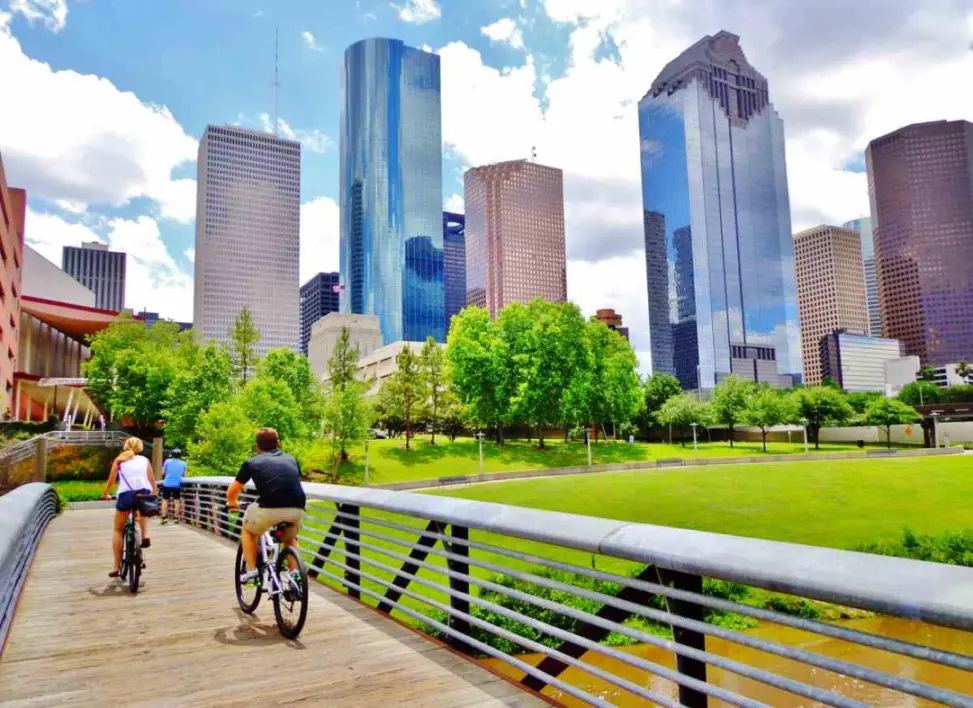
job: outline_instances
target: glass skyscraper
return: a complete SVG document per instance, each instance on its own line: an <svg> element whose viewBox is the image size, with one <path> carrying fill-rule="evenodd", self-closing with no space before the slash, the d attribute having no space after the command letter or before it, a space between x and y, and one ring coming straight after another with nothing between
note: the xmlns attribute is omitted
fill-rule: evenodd
<svg viewBox="0 0 973 708"><path fill-rule="evenodd" d="M860 235L866 294L869 319L869 334L873 337L882 337L882 323L878 291L877 271L873 236L870 217L863 217L843 223L843 228L850 229Z"/></svg>
<svg viewBox="0 0 973 708"><path fill-rule="evenodd" d="M463 214L443 212L444 265L445 316L448 330L452 317L460 312L466 305L466 290L467 286L466 269L465 219Z"/></svg>
<svg viewBox="0 0 973 708"><path fill-rule="evenodd" d="M785 164L783 124L770 102L767 80L746 61L737 36L724 31L701 39L665 67L639 104L639 120L652 371L674 374L685 388L711 388L731 372L783 386L802 375L793 249ZM761 378L775 362L777 375Z"/></svg>
<svg viewBox="0 0 973 708"><path fill-rule="evenodd" d="M346 49L343 66L340 129L340 270L342 281L341 312L378 315L384 342L423 341L429 336L444 342L446 331L442 215L440 61L437 55L409 47L399 40L378 38L359 41Z"/></svg>

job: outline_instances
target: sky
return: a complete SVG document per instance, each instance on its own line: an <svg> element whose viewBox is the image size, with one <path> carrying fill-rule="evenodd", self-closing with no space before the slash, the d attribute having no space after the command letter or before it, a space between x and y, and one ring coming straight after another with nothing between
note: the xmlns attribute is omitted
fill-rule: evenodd
<svg viewBox="0 0 973 708"><path fill-rule="evenodd" d="M769 79L771 101L784 121L793 231L869 214L863 154L869 140L915 121L973 119L973 0L558 0L26 0L0 0L0 147L10 185L28 189L27 242L57 265L62 247L96 239L129 254L126 305L191 322L197 141L208 123L273 129L274 30L279 36L279 133L302 142L301 279L338 268L338 131L340 67L345 46L365 37L392 36L441 55L444 207L462 210L463 172L472 165L528 157L536 146L538 161L564 169L569 297L587 314L611 306L623 316L644 371L648 368L647 296L641 213L637 104L665 63L704 35L724 29L739 35L748 60Z"/></svg>

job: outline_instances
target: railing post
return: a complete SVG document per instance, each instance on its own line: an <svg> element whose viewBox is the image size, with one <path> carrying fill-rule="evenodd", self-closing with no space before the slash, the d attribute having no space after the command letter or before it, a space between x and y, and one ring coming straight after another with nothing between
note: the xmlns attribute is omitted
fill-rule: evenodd
<svg viewBox="0 0 973 708"><path fill-rule="evenodd" d="M344 524L357 530L345 530L343 535L346 552L360 556L361 550L359 543L360 537L358 530L360 522L358 517L360 510L358 506L346 504L340 507L340 511L344 514ZM351 558L346 555L345 561L348 568L345 573L345 578L348 582L361 586L361 575L357 572L360 568L360 561L356 558ZM360 600L360 591L348 585L348 595Z"/></svg>
<svg viewBox="0 0 973 708"><path fill-rule="evenodd" d="M659 569L660 581L664 584L670 584L677 589L698 594L703 593L703 580L701 576L688 574L676 571ZM693 620L704 621L704 611L703 606L667 597L666 601L670 613ZM680 655L676 655L676 667L678 672L706 683L706 666L705 662ZM705 635L699 632L674 626L672 627L674 642L705 652ZM707 708L707 695L697 690L679 685L679 703L688 708Z"/></svg>
<svg viewBox="0 0 973 708"><path fill-rule="evenodd" d="M470 613L470 601L456 597L456 593L470 594L470 585L468 579L449 576L450 592L450 606L454 611L466 614ZM470 623L466 620L450 615L448 619L448 627L466 636L470 635ZM469 575L469 563L464 560L455 560L451 558L447 560L448 569L456 574ZM452 554L466 559L469 555L469 547L464 543L449 543L447 551ZM462 541L469 541L469 531L467 527L450 525L450 537ZM448 641L455 648L468 654L471 650L463 641L451 636Z"/></svg>
<svg viewBox="0 0 973 708"><path fill-rule="evenodd" d="M45 482L47 475L47 450L48 452L47 439L42 436L37 438L35 451L34 470L34 480L38 482Z"/></svg>
<svg viewBox="0 0 973 708"><path fill-rule="evenodd" d="M162 469L163 459L163 453L164 449L162 437L154 437L152 445L152 464L154 473L158 481L158 479Z"/></svg>

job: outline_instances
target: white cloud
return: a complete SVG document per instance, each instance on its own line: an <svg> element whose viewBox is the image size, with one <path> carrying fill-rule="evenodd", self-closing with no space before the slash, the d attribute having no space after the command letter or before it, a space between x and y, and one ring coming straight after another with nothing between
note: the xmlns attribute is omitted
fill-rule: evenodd
<svg viewBox="0 0 973 708"><path fill-rule="evenodd" d="M55 200L56 206L61 209L61 210L70 214L79 215L83 214L87 212L88 206L86 203L72 200Z"/></svg>
<svg viewBox="0 0 973 708"><path fill-rule="evenodd" d="M36 20L42 22L47 28L56 33L65 27L68 11L67 0L10 0L9 6L11 13L23 15L32 25Z"/></svg>
<svg viewBox="0 0 973 708"><path fill-rule="evenodd" d="M62 251L65 246L79 246L84 242L94 242L106 243L104 239L92 229L80 223L69 222L54 214L38 212L28 207L25 219L25 242L54 264L62 264Z"/></svg>
<svg viewBox="0 0 973 708"><path fill-rule="evenodd" d="M300 218L300 280L302 284L319 272L339 271L339 209L336 201L328 197L319 197L301 205Z"/></svg>
<svg viewBox="0 0 973 708"><path fill-rule="evenodd" d="M310 49L314 51L321 51L324 49L317 42L313 34L309 31L301 31L301 36L306 46Z"/></svg>
<svg viewBox="0 0 973 708"><path fill-rule="evenodd" d="M444 211L461 214L465 213L465 203L464 196L459 194L454 194L449 197L444 206Z"/></svg>
<svg viewBox="0 0 973 708"><path fill-rule="evenodd" d="M306 150L317 153L325 153L333 144L333 140L317 129L310 130L294 129L282 118L278 117L278 134L287 139L299 141ZM266 132L273 132L273 122L268 113L263 113L259 115L260 128Z"/></svg>
<svg viewBox="0 0 973 708"><path fill-rule="evenodd" d="M523 34L517 26L516 22L511 18L505 17L490 25L481 28L481 34L496 42L509 44L512 48L524 48Z"/></svg>
<svg viewBox="0 0 973 708"><path fill-rule="evenodd" d="M394 3L389 3L398 13L399 19L405 22L415 24L422 24L441 18L441 9L435 0L406 0L403 4L399 5Z"/></svg>
<svg viewBox="0 0 973 708"><path fill-rule="evenodd" d="M159 313L162 317L179 321L192 321L193 293L193 277L178 266L162 240L158 224L155 220L147 216L140 216L133 220L117 219L111 221L108 236L108 242L111 249L127 253L125 302L127 307L137 312L144 310Z"/></svg>
<svg viewBox="0 0 973 708"><path fill-rule="evenodd" d="M159 216L164 219L169 219L184 223L192 222L195 218L196 212L196 199L197 183L195 179L183 178L168 182L159 192Z"/></svg>
<svg viewBox="0 0 973 708"><path fill-rule="evenodd" d="M17 110L0 110L0 144L9 181L27 189L30 195L64 203L122 205L141 196L157 202L161 214L169 218L185 218L187 185L172 180L173 169L195 159L197 144L183 129L166 107L142 102L134 93L121 91L109 81L95 75L53 70L48 64L27 57L6 23L0 20L0 95L17 97Z"/></svg>
<svg viewBox="0 0 973 708"><path fill-rule="evenodd" d="M195 263L195 248L190 247L184 251L184 256L191 262Z"/></svg>

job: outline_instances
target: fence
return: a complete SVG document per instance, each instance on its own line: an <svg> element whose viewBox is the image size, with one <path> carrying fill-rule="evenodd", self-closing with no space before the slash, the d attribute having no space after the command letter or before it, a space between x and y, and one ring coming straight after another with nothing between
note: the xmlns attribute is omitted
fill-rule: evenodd
<svg viewBox="0 0 973 708"><path fill-rule="evenodd" d="M49 521L56 515L58 507L57 497L52 487L46 484L26 484L0 498L0 657L3 650L13 614L37 545Z"/></svg>
<svg viewBox="0 0 973 708"><path fill-rule="evenodd" d="M952 706L972 706L973 696L959 692L973 686L973 656L738 602L734 594L720 591L728 583L962 630L973 631L973 570L937 564L389 490L306 484L308 511L300 539L311 575L398 619L421 625L462 652L496 659L527 688L602 707L624 697L669 706L705 706L710 698L737 706L779 705L795 696L829 706L863 706L861 686L876 687L887 705L901 705L917 697ZM838 641L906 661L937 665L946 680L930 683L803 648L790 630ZM227 478L186 479L184 513L189 522L233 539L238 535L239 519L222 508ZM734 628L741 623L716 621L718 617L764 622L787 629L790 641L768 639ZM675 660L663 663L603 642L609 635L664 651ZM746 648L774 661L747 663L714 649L716 644ZM518 651L544 655L532 663ZM659 628L671 628L671 637L660 635Z"/></svg>

